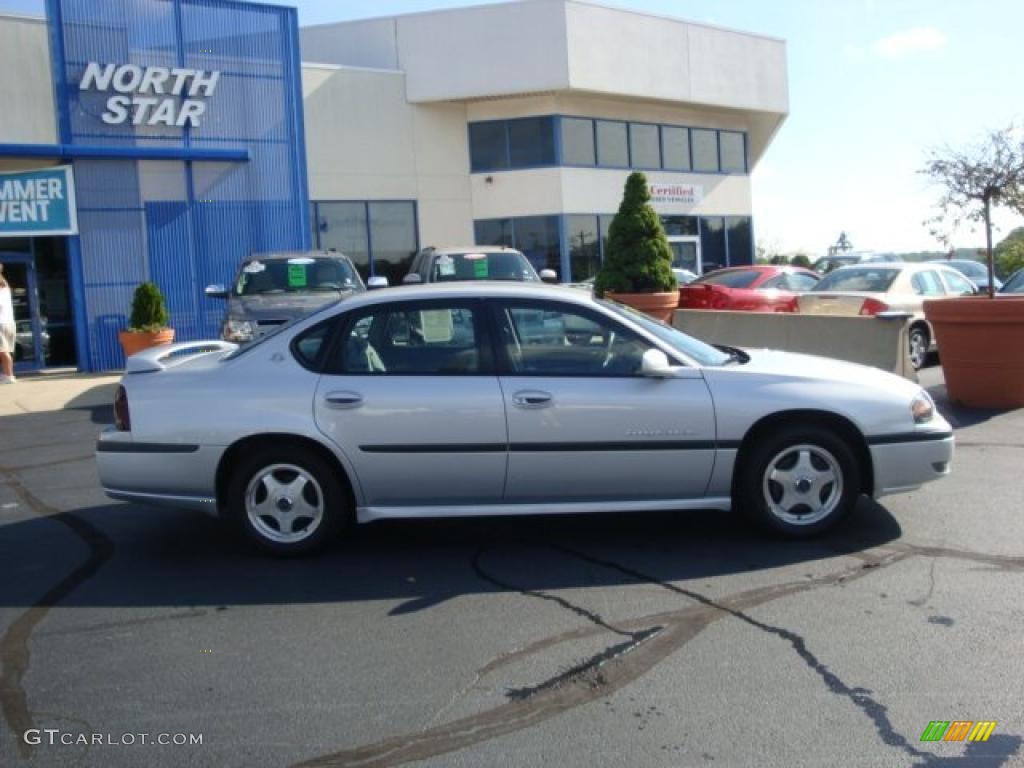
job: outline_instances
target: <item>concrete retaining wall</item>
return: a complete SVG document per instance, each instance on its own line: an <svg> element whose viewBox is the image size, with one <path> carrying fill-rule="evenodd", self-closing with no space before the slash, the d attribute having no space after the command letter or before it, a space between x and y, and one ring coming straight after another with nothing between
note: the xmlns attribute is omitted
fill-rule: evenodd
<svg viewBox="0 0 1024 768"><path fill-rule="evenodd" d="M824 356L881 368L914 381L918 378L910 363L908 345L908 317L900 315L895 317L821 316L795 314L701 310L676 310L673 323L675 327L703 341L738 347L765 348Z"/></svg>

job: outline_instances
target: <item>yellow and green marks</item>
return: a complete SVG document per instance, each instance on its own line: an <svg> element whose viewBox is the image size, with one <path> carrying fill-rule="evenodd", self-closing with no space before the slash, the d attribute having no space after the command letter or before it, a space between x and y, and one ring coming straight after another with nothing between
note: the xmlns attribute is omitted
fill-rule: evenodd
<svg viewBox="0 0 1024 768"><path fill-rule="evenodd" d="M983 742L988 740L996 725L997 721L930 721L923 733L920 740L924 742L949 741L959 741Z"/></svg>

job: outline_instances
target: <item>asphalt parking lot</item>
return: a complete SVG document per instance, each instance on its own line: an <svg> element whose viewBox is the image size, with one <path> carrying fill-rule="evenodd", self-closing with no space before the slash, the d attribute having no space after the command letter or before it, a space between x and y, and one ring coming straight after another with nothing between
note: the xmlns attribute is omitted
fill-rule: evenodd
<svg viewBox="0 0 1024 768"><path fill-rule="evenodd" d="M953 476L913 493L862 504L835 533L798 544L765 538L726 513L690 513L373 524L321 558L295 561L268 560L242 545L216 521L203 515L111 502L98 489L92 456L96 432L110 421L114 377L26 377L0 399L0 764L58 766L721 766L1024 766L1024 602L1024 411L993 413L954 409L945 402L939 367L921 375L958 433ZM997 721L987 742L921 742L921 734L932 720ZM196 737L202 744L142 744L141 734Z"/></svg>

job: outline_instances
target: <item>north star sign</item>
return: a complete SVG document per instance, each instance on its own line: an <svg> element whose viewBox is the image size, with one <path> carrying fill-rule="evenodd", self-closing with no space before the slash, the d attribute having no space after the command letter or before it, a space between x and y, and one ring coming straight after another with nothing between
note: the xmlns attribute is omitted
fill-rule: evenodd
<svg viewBox="0 0 1024 768"><path fill-rule="evenodd" d="M220 77L220 72L177 67L173 68L155 66L143 67L131 64L88 62L79 83L79 91L114 92L106 101L106 110L101 117L104 123L117 126L130 120L132 125L198 127L207 105L204 99L213 95Z"/></svg>

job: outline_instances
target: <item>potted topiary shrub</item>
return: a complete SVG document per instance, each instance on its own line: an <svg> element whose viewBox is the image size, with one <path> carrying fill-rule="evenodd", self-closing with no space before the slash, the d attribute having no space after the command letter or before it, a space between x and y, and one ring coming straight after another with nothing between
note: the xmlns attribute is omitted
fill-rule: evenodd
<svg viewBox="0 0 1024 768"><path fill-rule="evenodd" d="M932 153L923 171L945 187L935 222L941 223L940 231L952 233L963 220L981 222L985 229L989 283L987 295L924 301L924 313L934 329L949 399L970 407L1005 408L1024 407L1024 295L995 295L991 213L993 207L1001 206L1024 215L1024 134L1011 128L993 132L981 143L964 151L944 150Z"/></svg>
<svg viewBox="0 0 1024 768"><path fill-rule="evenodd" d="M157 285L152 282L146 282L139 285L134 292L128 329L119 333L119 340L126 357L153 346L172 343L174 337L174 330L168 327L169 317L164 296Z"/></svg>
<svg viewBox="0 0 1024 768"><path fill-rule="evenodd" d="M595 295L606 297L637 309L665 322L670 322L679 300L677 281L671 267L672 253L659 217L650 204L650 194L645 174L635 171L627 179L621 204L610 226L604 262L595 279L594 287Z"/></svg>

